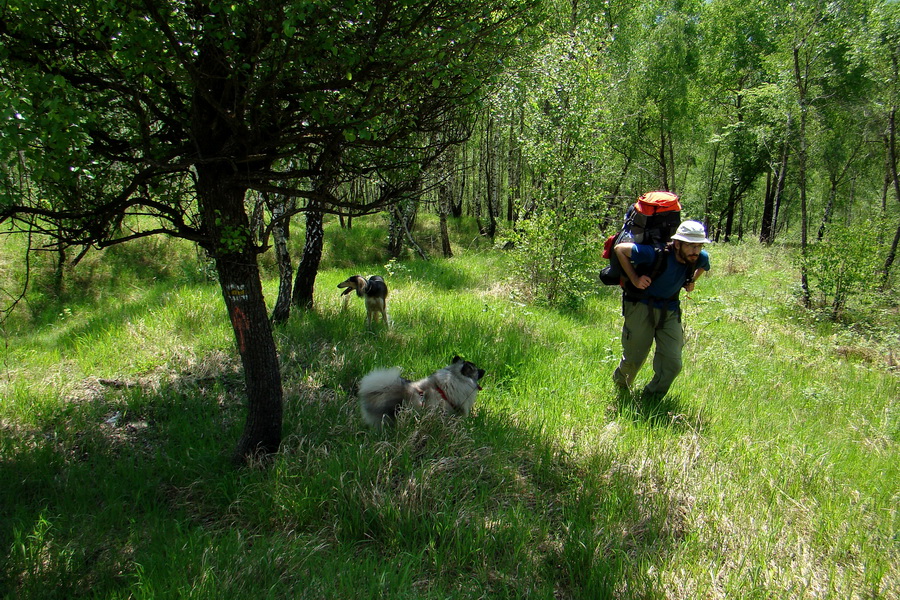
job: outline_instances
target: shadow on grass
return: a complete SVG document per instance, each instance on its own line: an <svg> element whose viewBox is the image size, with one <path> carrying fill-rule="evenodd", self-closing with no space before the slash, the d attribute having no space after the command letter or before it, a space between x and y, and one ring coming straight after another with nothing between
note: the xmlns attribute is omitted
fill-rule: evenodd
<svg viewBox="0 0 900 600"><path fill-rule="evenodd" d="M402 412L396 425L378 434L363 427L356 403L354 384L372 367L400 365L408 378L425 377L458 352L487 370L484 395L516 389L516 380L535 370L542 354L531 350L546 344L534 332L474 315L453 321L437 310L423 308L416 329L360 332L358 325L315 314L288 323L282 331L282 358L291 378L285 429L289 434L275 472L279 475L241 503L259 514L255 517L289 532L314 529L340 547L356 547L371 571L359 574L361 590L376 586L380 580L403 589L429 581L427 591L435 596L477 597L501 593L509 597L568 595L574 597L612 597L624 585L640 595L659 593L646 565L663 565L686 534L684 499L658 488L659 479L631 467L627 458L601 451L584 455L571 454L556 434L505 411L492 410L483 397L476 401L472 419L462 420L409 411ZM306 486L304 497L298 497L298 485ZM478 589L459 589L478 581Z"/></svg>
<svg viewBox="0 0 900 600"><path fill-rule="evenodd" d="M5 567L0 576L0 597L78 598L202 589L216 597L259 594L287 598L301 585L364 598L386 581L392 589L416 589L426 597L529 596L610 597L622 586L652 594L655 584L647 574L646 564L663 565L684 534L680 515L686 512L674 496L661 503L651 491L659 486L612 455L573 456L538 425L524 425L508 413L477 408L467 421L407 411L394 427L379 434L363 428L353 395L316 374L329 368L315 361L285 378L285 442L267 469L231 470L227 457L238 436L244 413L241 379L232 361L151 381L87 382L84 395L30 429L4 425L0 482L4 528L0 532Z"/></svg>
<svg viewBox="0 0 900 600"><path fill-rule="evenodd" d="M662 396L644 393L618 390L615 401L615 411L622 417L654 427L697 432L702 430L706 424L702 412L690 407L685 406L678 395L667 394Z"/></svg>
<svg viewBox="0 0 900 600"><path fill-rule="evenodd" d="M103 597L121 594L139 579L141 565L155 564L179 553L187 539L209 527L224 527L228 503L240 474L231 470L228 449L237 441L243 416L242 385L232 366L215 360L205 372L163 373L132 380L86 380L74 386L72 395L28 425L0 421L0 553L0 598L70 598Z"/></svg>
<svg viewBox="0 0 900 600"><path fill-rule="evenodd" d="M291 403L294 431L286 442L271 479L244 498L245 518L282 531L313 532L338 548L357 548L358 560L369 565L369 572L358 574L360 589L376 589L381 581L393 588L419 587L422 597L479 597L498 595L505 597L613 597L623 586L652 595L656 584L647 574L646 564L663 565L685 535L685 508L674 494L660 502L657 481L608 453L575 457L538 425L525 425L508 413L477 407L469 420L402 410L395 425L377 433L363 428L353 398L320 394L318 399ZM309 567L313 583L328 584L329 576Z"/></svg>
<svg viewBox="0 0 900 600"><path fill-rule="evenodd" d="M242 377L234 356L180 373L159 373L157 378L87 384L85 393L36 418L34 426L20 427L2 423L0 478L0 546L5 558L0 580L0 597L56 597L167 596L201 589L208 597L292 597L297 589L334 590L315 597L371 597L385 588L421 591L421 597L559 597L613 597L624 587L643 597L662 595L646 565L663 565L685 535L682 499L659 489L659 482L613 453L571 454L555 433L477 403L473 418L463 421L407 412L395 427L379 435L363 428L353 392L354 382L372 367L400 364L417 378L445 365L453 354L465 356L488 370L487 384L500 394L515 389L517 380L533 370L547 342L541 332L512 320L497 318L477 307L460 317L432 306L409 310L410 327L362 332L360 320L313 312L290 321L277 331L284 378L284 445L267 469L232 470L227 462L246 413ZM143 311L141 302L101 318L103 323ZM443 273L431 276L451 286L466 284Z"/></svg>

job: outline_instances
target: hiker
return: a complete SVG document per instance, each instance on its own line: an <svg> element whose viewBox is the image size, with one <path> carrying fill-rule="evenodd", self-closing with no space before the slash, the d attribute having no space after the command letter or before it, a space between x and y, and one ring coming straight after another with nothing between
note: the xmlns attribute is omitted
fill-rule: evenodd
<svg viewBox="0 0 900 600"><path fill-rule="evenodd" d="M659 398L664 397L682 367L683 332L679 295L681 288L691 293L697 279L710 269L709 255L702 246L709 242L703 225L695 221L684 221L677 228L665 250L657 250L653 246L625 242L617 244L614 249L627 279L623 286L623 309L624 323L622 331L623 356L613 375L613 381L622 390L630 390L635 377L646 359L655 339L656 347L653 362L654 377L643 389L644 396ZM639 275L637 271L644 270L654 264L659 265L652 274ZM665 253L657 259L659 252Z"/></svg>

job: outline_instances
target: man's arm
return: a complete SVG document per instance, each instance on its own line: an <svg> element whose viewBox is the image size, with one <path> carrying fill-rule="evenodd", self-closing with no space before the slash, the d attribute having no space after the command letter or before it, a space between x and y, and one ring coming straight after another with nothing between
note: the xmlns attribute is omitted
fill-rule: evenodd
<svg viewBox="0 0 900 600"><path fill-rule="evenodd" d="M630 258L635 244L631 243L623 243L615 246L614 251L622 267L623 271L633 285L638 289L645 289L651 284L652 280L646 275L639 277L630 261Z"/></svg>
<svg viewBox="0 0 900 600"><path fill-rule="evenodd" d="M697 268L694 272L691 282L687 283L684 288L688 293L693 292L696 281L707 271L702 268Z"/></svg>

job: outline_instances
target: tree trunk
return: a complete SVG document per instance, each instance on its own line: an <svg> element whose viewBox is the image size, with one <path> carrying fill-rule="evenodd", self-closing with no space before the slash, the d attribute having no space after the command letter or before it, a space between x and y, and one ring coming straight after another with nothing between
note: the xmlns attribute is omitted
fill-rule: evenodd
<svg viewBox="0 0 900 600"><path fill-rule="evenodd" d="M780 161L774 172L775 181L771 187L767 186L765 202L760 231L760 242L768 245L775 241L780 205L784 190L789 154L789 145L787 140L792 120L789 114L786 126L785 139L782 144Z"/></svg>
<svg viewBox="0 0 900 600"><path fill-rule="evenodd" d="M438 208L439 216L442 253L445 258L451 258L453 255L449 235L447 214L449 211L451 188L448 181L445 180L438 188Z"/></svg>
<svg viewBox="0 0 900 600"><path fill-rule="evenodd" d="M801 208L801 285L804 304L808 307L811 303L806 262L808 239L807 172L807 163L808 157L806 133L808 110L806 95L806 83L802 75L798 48L794 48L793 54L795 77L798 93L798 100L800 116L799 132L798 173L798 185L800 194Z"/></svg>
<svg viewBox="0 0 900 600"><path fill-rule="evenodd" d="M888 169L896 199L900 203L900 179L897 166L898 159L896 149L896 107L893 106L888 116ZM882 289L886 289L889 280L890 270L895 259L900 241L900 227L899 225L883 269Z"/></svg>
<svg viewBox="0 0 900 600"><path fill-rule="evenodd" d="M724 217L725 217L724 240L726 243L730 241L733 229L735 209L737 202L737 190L738 184L732 183L729 189L729 195L726 205Z"/></svg>
<svg viewBox="0 0 900 600"><path fill-rule="evenodd" d="M508 223L514 223L517 219L517 207L521 205L522 157L522 152L519 144L514 122L510 119L509 142L508 171L508 185L509 191L507 197L507 213L506 218ZM524 108L519 105L518 112L518 125L520 132L523 128L524 116Z"/></svg>
<svg viewBox="0 0 900 600"><path fill-rule="evenodd" d="M306 213L306 239L302 258L298 267L292 297L292 304L300 308L311 310L313 306L314 283L321 260L324 240L323 221L323 215L320 211L312 209Z"/></svg>
<svg viewBox="0 0 900 600"><path fill-rule="evenodd" d="M817 235L817 241L823 241L827 227L831 220L833 210L836 199L838 182L832 177L831 181L828 201L826 205Z"/></svg>
<svg viewBox="0 0 900 600"><path fill-rule="evenodd" d="M774 210L774 184L772 180L772 173L770 169L767 175L763 208L760 224L759 239L760 243L768 245L772 241L770 235Z"/></svg>
<svg viewBox="0 0 900 600"><path fill-rule="evenodd" d="M496 131L494 116L489 116L487 120L487 130L485 134L485 175L488 216L488 226L486 232L488 237L493 241L497 230L497 218L499 211L500 182L498 165L499 145L499 136Z"/></svg>
<svg viewBox="0 0 900 600"><path fill-rule="evenodd" d="M770 235L770 243L775 241L779 224L779 220L781 213L780 209L784 198L784 194L787 178L787 172L790 155L790 146L787 139L788 134L786 132L782 153L782 157L777 176L775 191L773 211ZM792 119L790 114L788 117L788 130Z"/></svg>
<svg viewBox="0 0 900 600"><path fill-rule="evenodd" d="M399 207L395 205L389 208L390 221L388 229L388 241L387 248L389 255L393 258L399 258L403 248L402 240L403 238L401 220L400 216L401 211Z"/></svg>
<svg viewBox="0 0 900 600"><path fill-rule="evenodd" d="M900 245L900 225L898 225L894 238L887 257L883 271L882 284L882 290L886 290L888 284L891 267L896 258L897 252Z"/></svg>
<svg viewBox="0 0 900 600"><path fill-rule="evenodd" d="M452 192L450 198L450 214L453 218L458 219L462 217L463 211L463 206L467 181L467 174L469 170L468 159L468 144L464 144L460 150L454 149L454 160L459 160L459 165L455 165L451 167L453 184L451 187Z"/></svg>
<svg viewBox="0 0 900 600"><path fill-rule="evenodd" d="M287 245L290 235L290 217L284 217L286 211L293 208L294 201L286 198L277 198L272 208L273 226L272 230L275 246L276 261L279 269L279 287L278 296L272 314L272 322L278 324L285 322L290 314L291 295L293 272L292 262Z"/></svg>
<svg viewBox="0 0 900 600"><path fill-rule="evenodd" d="M659 189L665 191L669 191L668 175L666 151L667 144L663 118L660 116L660 130L659 151L658 158L660 171L659 172L660 185Z"/></svg>
<svg viewBox="0 0 900 600"><path fill-rule="evenodd" d="M225 304L230 318L243 367L248 401L247 417L243 433L234 452L234 458L240 461L257 454L273 453L279 449L282 431L283 394L278 355L263 295L256 250L253 246L249 220L244 206L245 190L231 183L229 169L212 164L198 166L196 187L203 226L209 237L208 248L214 259Z"/></svg>
<svg viewBox="0 0 900 600"><path fill-rule="evenodd" d="M265 203L262 197L258 196L254 202L253 208L250 219L251 227L251 231L255 231L255 240L262 240L265 234L265 222L264 218L265 212Z"/></svg>
<svg viewBox="0 0 900 600"><path fill-rule="evenodd" d="M405 236L411 248L415 250L423 260L429 260L428 256L412 235L411 228L415 220L415 216L418 206L418 201L409 200L403 205L405 213L401 214L399 207L394 207L395 218L398 226L399 236ZM398 254L395 256L399 256L399 251L402 250L402 242L397 242ZM411 217L406 213L413 212Z"/></svg>
<svg viewBox="0 0 900 600"><path fill-rule="evenodd" d="M234 105L238 87L233 85L226 67L228 61L220 49L207 39L201 39L197 51L195 91L191 104L192 137L203 160L197 163L195 188L202 230L205 238L202 245L214 259L220 285L242 363L247 396L247 416L243 432L232 457L241 462L253 455L278 452L282 436L283 394L279 360L263 294L255 246L245 205L247 187L235 182L234 161L223 158L234 144L233 129L224 119L218 107Z"/></svg>
<svg viewBox="0 0 900 600"><path fill-rule="evenodd" d="M66 249L62 244L58 249L56 254L57 258L56 267L54 272L53 289L56 296L61 297L63 293L64 276L66 264L68 259Z"/></svg>
<svg viewBox="0 0 900 600"><path fill-rule="evenodd" d="M704 201L703 218L704 222L708 224L711 219L710 210L713 201L714 195L717 185L717 180L716 173L718 162L718 156L720 148L720 144L714 144L709 180Z"/></svg>

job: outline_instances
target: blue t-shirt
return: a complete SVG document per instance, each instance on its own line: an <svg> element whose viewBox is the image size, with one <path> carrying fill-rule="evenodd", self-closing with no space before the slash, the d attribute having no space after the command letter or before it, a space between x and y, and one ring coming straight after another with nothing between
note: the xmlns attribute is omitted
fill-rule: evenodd
<svg viewBox="0 0 900 600"><path fill-rule="evenodd" d="M694 265L688 265L677 260L674 252L670 252L667 258L668 262L665 270L651 284L646 290L647 296L655 299L654 306L663 307L665 301L673 296L683 287L688 274L688 269L696 270L700 268L706 271L710 270L709 254L705 250L701 250L699 257ZM633 245L631 256L631 262L636 265L645 264L651 264L655 261L656 251L652 245ZM679 307L678 299L669 302L667 308L672 311ZM647 298L643 302L648 303Z"/></svg>

